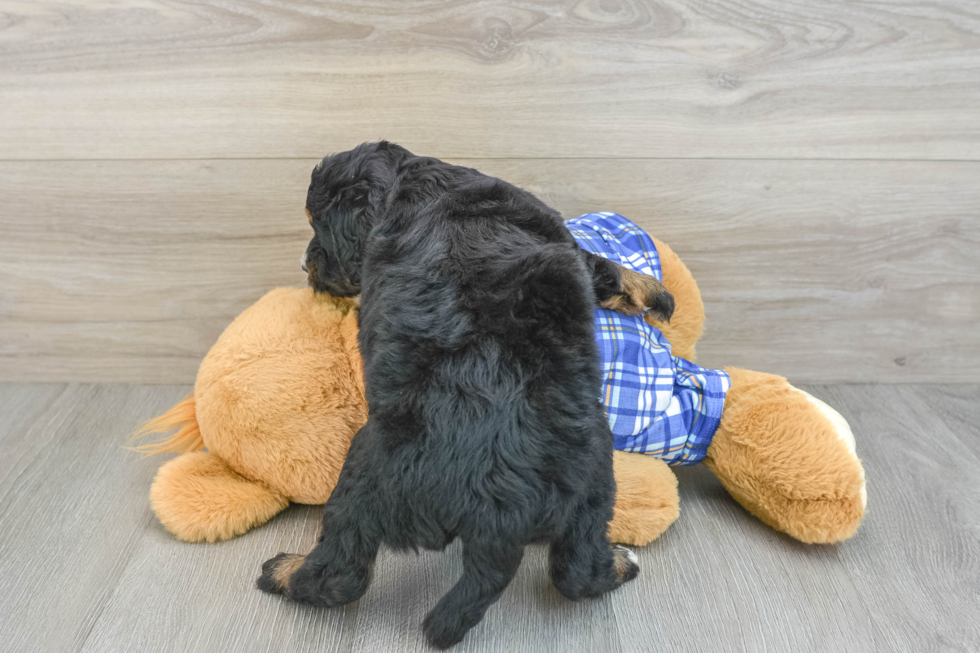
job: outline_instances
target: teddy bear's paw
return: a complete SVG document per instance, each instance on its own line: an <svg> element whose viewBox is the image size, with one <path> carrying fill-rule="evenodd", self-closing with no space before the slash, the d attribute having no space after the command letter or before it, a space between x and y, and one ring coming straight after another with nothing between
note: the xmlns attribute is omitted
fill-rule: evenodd
<svg viewBox="0 0 980 653"><path fill-rule="evenodd" d="M819 411L821 415L829 421L840 443L844 446L858 468L860 475L860 488L859 493L862 509L867 506L867 496L865 472L856 452L856 442L852 431L848 423L840 413L823 401L792 385L790 387L796 392L804 396L811 405Z"/></svg>
<svg viewBox="0 0 980 653"><path fill-rule="evenodd" d="M823 402L792 386L782 377L735 368L726 368L732 381L721 422L709 448L705 462L736 500L765 523L801 541L809 543L830 543L842 541L854 535L865 513L866 495L864 470L856 454L853 435L843 417Z"/></svg>

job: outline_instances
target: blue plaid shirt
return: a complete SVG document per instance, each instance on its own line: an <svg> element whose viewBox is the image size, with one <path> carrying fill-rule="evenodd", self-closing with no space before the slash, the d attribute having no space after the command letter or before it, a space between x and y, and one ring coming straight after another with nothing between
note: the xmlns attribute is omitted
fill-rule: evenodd
<svg viewBox="0 0 980 653"><path fill-rule="evenodd" d="M671 345L658 329L650 325L640 316L629 316L602 308L595 310L596 339L600 350L604 380L602 399L613 435L615 449L654 455L673 465L690 465L702 461L720 420L730 380L725 371L705 369L671 354ZM581 248L614 261L625 267L662 279L662 272L655 244L651 237L636 225L620 215L608 212L586 214L565 223Z"/></svg>

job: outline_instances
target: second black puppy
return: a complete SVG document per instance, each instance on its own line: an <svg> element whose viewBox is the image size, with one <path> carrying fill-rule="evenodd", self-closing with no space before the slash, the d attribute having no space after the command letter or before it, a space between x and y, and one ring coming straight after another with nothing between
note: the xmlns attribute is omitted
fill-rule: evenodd
<svg viewBox="0 0 980 653"><path fill-rule="evenodd" d="M306 204L315 234L304 258L314 290L341 296L361 294L360 337L369 419L353 439L337 485L325 507L322 535L309 555L281 554L265 563L258 587L313 606L340 606L358 599L368 587L371 566L382 542L398 549L441 549L457 537L463 539L464 575L425 618L424 632L434 646L447 647L459 642L513 578L528 542L550 542L550 573L557 590L572 600L599 595L635 577L638 569L629 550L611 546L606 534L615 498L611 435L599 398L601 379L592 321L597 287L605 303L628 311L652 307L669 318L673 303L670 294L581 253L557 213L527 192L477 171L414 155L397 145L380 142L328 157L314 170Z"/></svg>

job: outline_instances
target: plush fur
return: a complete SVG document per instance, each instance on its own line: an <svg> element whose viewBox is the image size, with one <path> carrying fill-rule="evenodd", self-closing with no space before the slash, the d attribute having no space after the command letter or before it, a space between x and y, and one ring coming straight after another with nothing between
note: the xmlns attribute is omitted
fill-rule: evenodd
<svg viewBox="0 0 980 653"><path fill-rule="evenodd" d="M148 421L137 430L134 439L140 439L152 434L167 432L176 429L175 433L165 441L130 447L131 450L146 454L153 454L167 452L193 452L205 448L204 439L197 421L195 394L191 393L165 413Z"/></svg>
<svg viewBox="0 0 980 653"><path fill-rule="evenodd" d="M319 504L326 502L338 478L352 436L368 417L362 381L362 361L357 345L357 304L351 300L313 295L310 290L280 288L267 294L229 325L202 362L193 394L142 428L140 435L177 428L177 433L164 442L134 448L150 454L163 451L196 452L206 447L209 451L175 458L160 469L151 489L151 504L163 524L183 540L212 542L231 538L263 523L292 502Z"/></svg>
<svg viewBox="0 0 980 653"><path fill-rule="evenodd" d="M152 507L160 520L169 530L181 533L182 539L209 542L223 541L244 533L254 526L265 522L290 504L287 497L263 484L244 477L230 468L222 458L212 452L198 451L181 456L161 467L151 488L150 498Z"/></svg>
<svg viewBox="0 0 980 653"><path fill-rule="evenodd" d="M692 274L676 253L666 243L654 238L660 262L664 286L675 301L675 308L669 322L648 314L645 320L659 329L671 344L672 354L690 361L696 361L696 343L702 335L705 318L704 306L698 286Z"/></svg>
<svg viewBox="0 0 980 653"><path fill-rule="evenodd" d="M662 460L651 456L614 451L614 469L617 486L613 517L609 524L609 537L611 541L626 544L645 545L658 537L679 517L679 500L677 479L667 464Z"/></svg>
<svg viewBox="0 0 980 653"><path fill-rule="evenodd" d="M426 617L422 628L431 644L443 648L458 643L511 582L528 543L549 542L551 579L560 593L573 600L600 595L635 577L639 569L626 550L610 546L606 531L615 498L611 433L598 397L601 380L593 329L596 269L590 269L559 214L527 192L477 171L414 155L385 141L327 157L313 172L307 203L315 234L305 256L313 289L337 296L361 296L359 337L369 418L352 440L339 480L325 508L321 538L301 564L283 553L265 563L258 587L301 602L330 608L357 600L367 588L374 558L382 542L396 549L441 549L458 537L463 541L464 570L461 578ZM621 276L626 297L645 293L636 273ZM658 308L658 293L630 304Z"/></svg>
<svg viewBox="0 0 980 653"><path fill-rule="evenodd" d="M705 463L739 502L762 521L806 543L832 543L852 536L863 518L866 498L864 472L853 446L846 422L832 409L792 386L783 377L735 368L725 368L732 380L720 426L708 450Z"/></svg>
<svg viewBox="0 0 980 653"><path fill-rule="evenodd" d="M324 503L329 495L322 478L338 478L354 429L368 418L362 383L362 360L358 352L356 304L350 300L330 298L309 302L300 291L284 289L273 291L269 300L277 309L273 312L245 311L219 338L220 345L208 353L208 363L200 368L194 391L200 388L210 399L197 405L197 419L203 432L207 433L207 447L240 475L264 481L270 488L292 500L307 503ZM277 409L284 405L297 406L298 416ZM331 437L307 438L310 431L335 435Z"/></svg>

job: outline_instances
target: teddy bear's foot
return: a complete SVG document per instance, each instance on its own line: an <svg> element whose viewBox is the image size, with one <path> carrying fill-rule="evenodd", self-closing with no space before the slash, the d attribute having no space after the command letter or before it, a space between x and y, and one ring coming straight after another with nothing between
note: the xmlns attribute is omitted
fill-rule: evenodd
<svg viewBox="0 0 980 653"><path fill-rule="evenodd" d="M655 539L667 529L679 516L679 499L676 476L663 460L642 454L614 451L614 470L617 488L614 516L609 525L609 541L630 545L643 546Z"/></svg>
<svg viewBox="0 0 980 653"><path fill-rule="evenodd" d="M288 499L263 485L252 481L238 474L216 455L208 452L197 452L182 455L166 463L159 470L150 490L151 505L163 525L179 539L191 542L214 542L230 539L264 523L288 505Z"/></svg>
<svg viewBox="0 0 980 653"><path fill-rule="evenodd" d="M809 543L831 543L846 539L855 533L864 514L866 499L864 471L855 451L853 435L842 416L823 402L792 386L783 377L727 367L733 384L727 396L722 421L709 448L706 463L736 500L765 523L799 540Z"/></svg>

